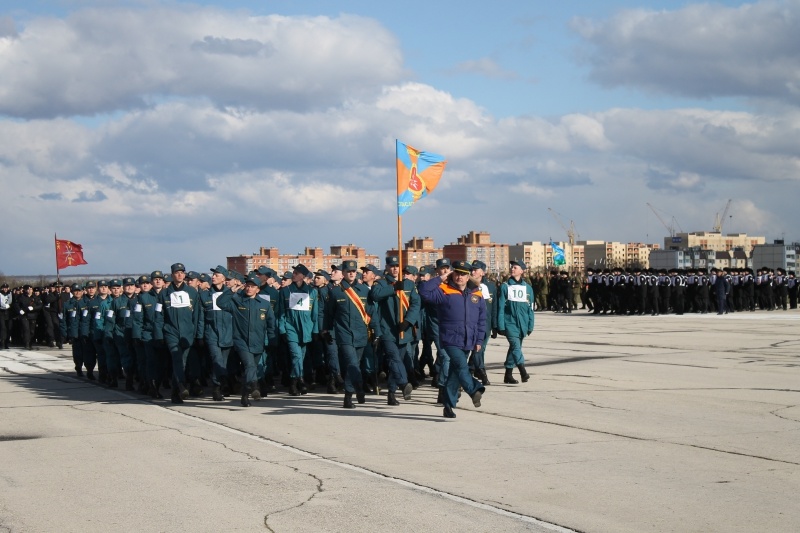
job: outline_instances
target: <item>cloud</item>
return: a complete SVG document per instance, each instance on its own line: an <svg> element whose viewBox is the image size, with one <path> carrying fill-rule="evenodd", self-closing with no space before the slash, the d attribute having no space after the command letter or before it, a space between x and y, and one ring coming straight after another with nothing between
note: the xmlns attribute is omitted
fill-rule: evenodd
<svg viewBox="0 0 800 533"><path fill-rule="evenodd" d="M243 13L184 5L179 8L128 9L124 8L84 9L61 19L40 17L31 20L17 36L0 40L0 114L28 118L85 115L151 107L166 96L209 99L219 106L230 105L260 109L320 109L400 79L403 60L394 37L373 20L346 15L336 18L316 17L250 16ZM0 27L10 31L7 22Z"/></svg>
<svg viewBox="0 0 800 533"><path fill-rule="evenodd" d="M582 58L590 68L590 79L608 87L629 86L655 92L699 98L740 97L769 98L797 105L800 101L800 34L797 30L800 17L800 2L768 0L732 7L708 3L690 5L674 11L624 10L608 20L598 22L583 18L575 18L570 25L587 42Z"/></svg>

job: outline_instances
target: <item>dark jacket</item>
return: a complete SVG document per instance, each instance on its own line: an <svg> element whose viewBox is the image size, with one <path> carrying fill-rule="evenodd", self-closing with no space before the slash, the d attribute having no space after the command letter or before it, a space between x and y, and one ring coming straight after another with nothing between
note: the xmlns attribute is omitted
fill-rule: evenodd
<svg viewBox="0 0 800 533"><path fill-rule="evenodd" d="M474 350L478 344L483 344L486 334L486 306L481 289L470 281L464 291L459 290L449 279L445 282L437 277L424 283L421 288L421 296L424 301L435 306L439 320L439 336L441 345L445 347L452 346L465 350Z"/></svg>

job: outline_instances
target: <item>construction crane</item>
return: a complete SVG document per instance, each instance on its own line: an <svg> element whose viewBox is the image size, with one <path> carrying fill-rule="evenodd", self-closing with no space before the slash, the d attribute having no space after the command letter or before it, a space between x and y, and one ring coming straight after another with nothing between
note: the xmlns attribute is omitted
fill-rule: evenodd
<svg viewBox="0 0 800 533"><path fill-rule="evenodd" d="M569 223L569 227L567 227L559 216L559 214L551 208L548 209L553 217L565 231L567 235L569 244L572 247L575 243L576 234L574 224L574 223L571 219Z"/></svg>
<svg viewBox="0 0 800 533"><path fill-rule="evenodd" d="M728 199L725 207L721 215L717 211L715 218L715 222L712 231L714 232L721 233L723 225L724 225L725 219L729 211L733 199Z"/></svg>
<svg viewBox="0 0 800 533"><path fill-rule="evenodd" d="M659 214L657 209L650 203L645 204L651 209L658 219L667 230L669 233L670 237L674 237L676 232L675 230L676 226L682 232L684 232L673 215L669 215L671 218L670 224L667 224L664 220Z"/></svg>

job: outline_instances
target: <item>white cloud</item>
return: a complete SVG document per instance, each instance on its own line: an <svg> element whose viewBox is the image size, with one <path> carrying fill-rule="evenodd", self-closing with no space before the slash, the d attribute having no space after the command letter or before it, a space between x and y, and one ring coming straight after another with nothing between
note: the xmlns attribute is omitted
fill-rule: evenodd
<svg viewBox="0 0 800 533"><path fill-rule="evenodd" d="M395 38L373 20L348 15L337 18L317 17L250 16L243 13L183 6L176 8L129 9L123 8L88 9L75 12L64 19L33 18L18 35L0 36L0 113L18 117L43 117L85 115L145 107L167 96L208 98L219 105L231 105L261 109L294 109L323 108L348 97L371 92L384 84L399 80L402 74L402 58Z"/></svg>

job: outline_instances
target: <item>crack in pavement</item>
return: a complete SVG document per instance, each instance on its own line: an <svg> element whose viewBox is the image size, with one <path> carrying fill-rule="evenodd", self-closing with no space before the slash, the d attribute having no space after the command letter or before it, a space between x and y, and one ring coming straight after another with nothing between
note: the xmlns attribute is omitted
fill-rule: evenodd
<svg viewBox="0 0 800 533"><path fill-rule="evenodd" d="M790 406L786 406L773 410L775 411L770 411L770 414L782 419L795 422L800 422L800 419L793 418L785 416L779 415L778 412L780 411L797 407L797 405L788 405Z"/></svg>
<svg viewBox="0 0 800 533"><path fill-rule="evenodd" d="M264 518L264 526L271 532L275 533L268 522L270 517L282 513L299 508L307 504L317 495L324 492L324 483L322 479L312 473L301 471L299 467L280 462L267 460L245 451L236 449L229 446L224 442L219 441L203 436L186 433L180 429L144 420L126 413L111 411L102 411L94 409L79 409L75 406L69 406L83 412L112 413L133 420L142 424L165 430L176 432L183 436L200 440L204 442L220 445L226 450L246 457L251 460L262 462L291 470L295 473L307 476L311 478L316 482L315 491L305 500L297 504L266 514ZM172 410L162 406L158 406L171 411ZM147 403L143 399L142 403Z"/></svg>
<svg viewBox="0 0 800 533"><path fill-rule="evenodd" d="M568 398L553 396L557 400L572 401L576 401L583 404L589 405L596 408L614 410L625 411L629 411L628 409L616 408L599 405L589 400L576 398Z"/></svg>

